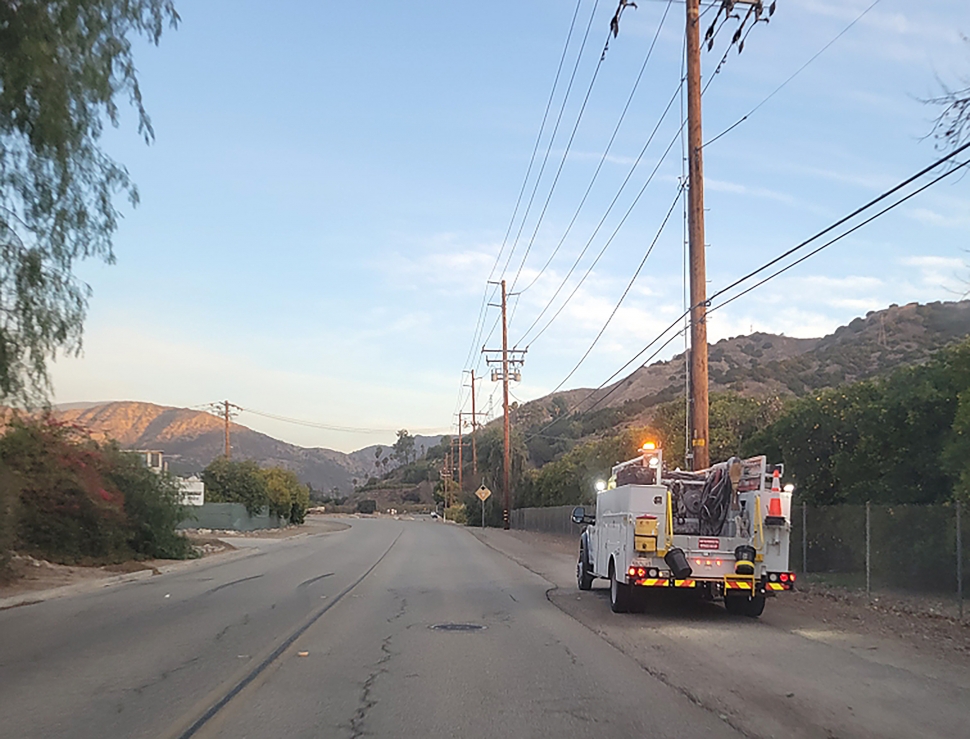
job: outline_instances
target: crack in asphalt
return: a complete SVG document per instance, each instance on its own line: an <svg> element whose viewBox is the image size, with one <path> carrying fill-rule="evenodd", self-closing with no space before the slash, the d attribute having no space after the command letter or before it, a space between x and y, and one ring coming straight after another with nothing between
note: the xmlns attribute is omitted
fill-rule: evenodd
<svg viewBox="0 0 970 739"><path fill-rule="evenodd" d="M568 616L601 638L623 654L634 660L641 669L659 681L682 695L693 704L716 716L744 737L751 739L758 739L761 735L752 733L746 728L716 707L708 704L689 688L672 681L664 672L651 667L625 651L603 631L592 627L573 614L553 599L553 594L559 590L559 586L551 582L547 576L523 561L491 544L470 531L482 544L550 583L551 587L545 593L547 601Z"/></svg>
<svg viewBox="0 0 970 739"><path fill-rule="evenodd" d="M404 616L408 606L407 599L403 597L399 597L399 610L392 616L386 619L388 623L392 623L397 620Z"/></svg>
<svg viewBox="0 0 970 739"><path fill-rule="evenodd" d="M170 676L190 667L202 658L197 655L180 664L173 668L163 671L155 678L133 688L129 688L126 692L132 692L139 696L146 690L168 679Z"/></svg>
<svg viewBox="0 0 970 739"><path fill-rule="evenodd" d="M340 592L283 640L250 671L243 677L229 687L225 693L184 729L177 729L170 734L180 739L188 739L194 735L260 675L263 671L277 660L295 641L365 579L385 558L403 534L400 531L388 547L367 570Z"/></svg>
<svg viewBox="0 0 970 739"><path fill-rule="evenodd" d="M214 638L214 640L218 642L230 629L236 626L243 626L248 625L250 618L249 614L247 612L239 622L233 622L226 625L218 632Z"/></svg>
<svg viewBox="0 0 970 739"><path fill-rule="evenodd" d="M375 682L380 676L388 672L386 665L394 655L389 646L393 637L389 635L382 640L381 648L382 656L374 665L371 672L363 683L359 706L350 721L351 739L358 739L366 734L364 727L364 723L371 709L379 702L371 696Z"/></svg>

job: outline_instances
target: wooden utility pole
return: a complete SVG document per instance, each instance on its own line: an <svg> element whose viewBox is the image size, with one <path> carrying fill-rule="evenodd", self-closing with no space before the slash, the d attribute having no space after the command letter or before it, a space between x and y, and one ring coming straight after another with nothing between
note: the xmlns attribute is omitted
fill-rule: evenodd
<svg viewBox="0 0 970 739"><path fill-rule="evenodd" d="M472 416L472 433L471 437L472 441L473 473L477 482L478 469L477 462L476 430L477 426L476 398L475 375L475 370L471 369L471 394Z"/></svg>
<svg viewBox="0 0 970 739"><path fill-rule="evenodd" d="M687 25L686 30L689 183L688 203L691 321L690 380L690 420L693 470L700 470L709 467L709 448L708 363L705 248L703 173L703 149L702 130L700 32L699 26L700 0L686 0Z"/></svg>
<svg viewBox="0 0 970 739"><path fill-rule="evenodd" d="M463 484L463 451L462 428L462 413L459 411L458 434L458 470L459 490L459 494L464 493Z"/></svg>
<svg viewBox="0 0 970 739"><path fill-rule="evenodd" d="M488 365L501 364L501 371L492 368L492 381L501 380L503 384L504 453L503 466L503 523L505 530L510 528L511 493L510 486L510 426L509 403L509 382L513 377L511 368L522 366L526 349L508 349L507 302L506 283L503 279L499 284L501 288L501 312L502 334L502 346L501 350L483 348L483 354L500 354L500 357L485 357ZM520 380L520 375L516 369L513 379Z"/></svg>
<svg viewBox="0 0 970 739"><path fill-rule="evenodd" d="M509 371L508 350L506 281L502 279L501 288L502 354L504 434L503 494L504 498L503 529L510 529L510 430L509 407Z"/></svg>
<svg viewBox="0 0 970 739"><path fill-rule="evenodd" d="M224 430L225 452L225 456L228 461L231 457L230 430L230 404L228 400L224 400Z"/></svg>

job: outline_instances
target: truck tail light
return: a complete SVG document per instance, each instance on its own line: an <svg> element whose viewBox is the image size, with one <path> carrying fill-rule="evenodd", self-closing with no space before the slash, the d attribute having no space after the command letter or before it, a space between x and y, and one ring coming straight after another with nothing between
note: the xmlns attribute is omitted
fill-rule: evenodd
<svg viewBox="0 0 970 739"><path fill-rule="evenodd" d="M628 570L628 575L631 577L635 577L637 574L637 568L631 566Z"/></svg>

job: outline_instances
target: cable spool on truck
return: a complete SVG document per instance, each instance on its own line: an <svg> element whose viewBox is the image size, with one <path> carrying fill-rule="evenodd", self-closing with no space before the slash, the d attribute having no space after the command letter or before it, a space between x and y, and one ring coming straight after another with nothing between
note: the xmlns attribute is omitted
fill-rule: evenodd
<svg viewBox="0 0 970 739"><path fill-rule="evenodd" d="M595 516L590 516L581 505L573 510L572 520L583 526L576 576L580 590L590 590L596 577L610 580L610 601L613 612L637 611L648 593L689 589L708 599L722 598L728 612L755 617L762 615L767 597L793 589L796 577L789 569L791 489L781 489L782 465L769 468L764 455L747 459L733 458L700 471L664 470L662 451L648 442L637 457L614 466L607 488L597 493Z"/></svg>

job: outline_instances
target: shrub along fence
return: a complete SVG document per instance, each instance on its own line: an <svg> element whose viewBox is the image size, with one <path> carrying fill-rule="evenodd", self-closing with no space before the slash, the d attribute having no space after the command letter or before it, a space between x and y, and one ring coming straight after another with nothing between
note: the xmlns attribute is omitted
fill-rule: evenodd
<svg viewBox="0 0 970 739"><path fill-rule="evenodd" d="M823 582L867 591L894 591L929 594L957 599L962 619L964 593L970 591L970 546L968 542L966 513L959 503L943 505L842 505L828 506L792 505L790 564L793 570ZM579 537L580 528L571 523L570 515L574 506L514 509L510 518L512 528Z"/></svg>

